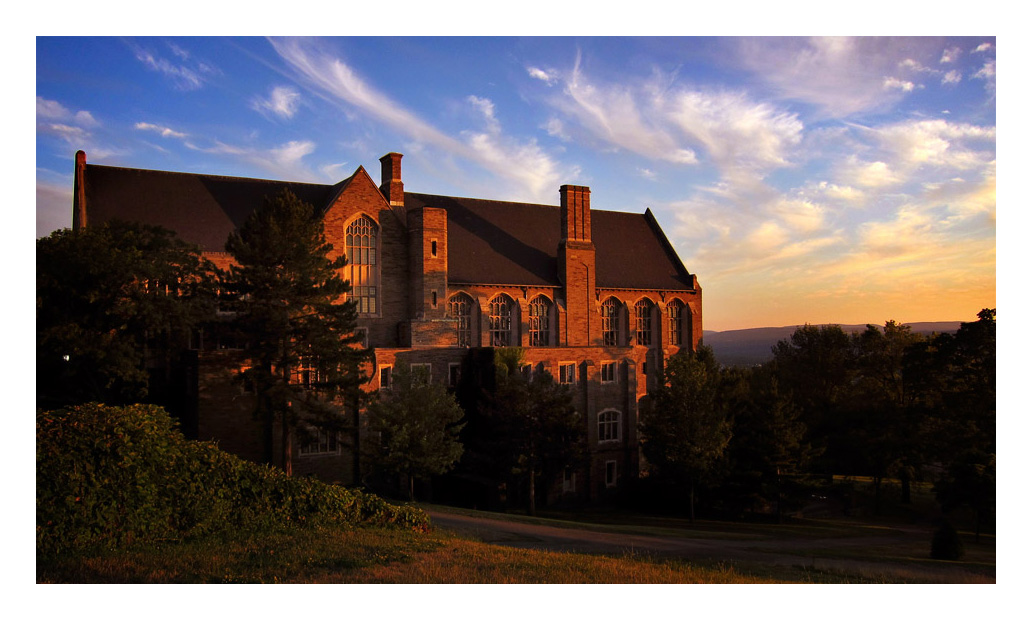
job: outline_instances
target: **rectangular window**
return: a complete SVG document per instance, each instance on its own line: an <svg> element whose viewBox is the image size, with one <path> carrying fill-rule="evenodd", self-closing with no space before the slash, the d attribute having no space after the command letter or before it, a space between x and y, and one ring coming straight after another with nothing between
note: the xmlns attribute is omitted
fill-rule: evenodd
<svg viewBox="0 0 1032 620"><path fill-rule="evenodd" d="M430 363L416 363L410 365L409 369L410 371L413 385L424 384L429 384L432 378L431 365Z"/></svg>
<svg viewBox="0 0 1032 620"><path fill-rule="evenodd" d="M300 450L300 454L306 456L314 455L339 454L339 444L337 432L323 429L312 429L312 435L301 443Z"/></svg>
<svg viewBox="0 0 1032 620"><path fill-rule="evenodd" d="M606 461L605 466L606 470L605 475L605 479L606 487L615 487L617 483L617 461Z"/></svg>
<svg viewBox="0 0 1032 620"><path fill-rule="evenodd" d="M576 473L569 468L565 468L564 471L562 491L565 494L576 492Z"/></svg>
<svg viewBox="0 0 1032 620"><path fill-rule="evenodd" d="M437 241L436 239L431 241L431 253L432 257L437 257Z"/></svg>
<svg viewBox="0 0 1032 620"><path fill-rule="evenodd" d="M315 363L315 359L311 356L302 356L299 360L298 366L293 369L291 375L291 383L301 386L306 389L314 389L323 379Z"/></svg>
<svg viewBox="0 0 1032 620"><path fill-rule="evenodd" d="M612 383L616 381L616 362L602 362L601 367L601 383Z"/></svg>
<svg viewBox="0 0 1032 620"><path fill-rule="evenodd" d="M576 381L576 365L573 363L559 363L559 383L565 385L573 385Z"/></svg>
<svg viewBox="0 0 1032 620"><path fill-rule="evenodd" d="M617 441L620 439L619 431L620 419L620 412L613 410L610 410L599 413L598 417L598 443Z"/></svg>
<svg viewBox="0 0 1032 620"><path fill-rule="evenodd" d="M389 365L379 366L379 390L387 390L391 388L392 382L392 366Z"/></svg>
<svg viewBox="0 0 1032 620"><path fill-rule="evenodd" d="M449 377L448 381L449 387L457 387L459 383L461 374L461 364L451 363L449 365Z"/></svg>

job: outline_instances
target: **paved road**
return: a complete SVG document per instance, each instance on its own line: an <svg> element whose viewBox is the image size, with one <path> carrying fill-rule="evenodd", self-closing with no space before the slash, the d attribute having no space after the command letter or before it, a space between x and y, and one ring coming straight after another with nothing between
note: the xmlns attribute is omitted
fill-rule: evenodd
<svg viewBox="0 0 1032 620"><path fill-rule="evenodd" d="M808 549L825 550L836 548L890 545L908 539L906 534L856 538L842 537L822 539L770 539L757 537L739 539L638 535L558 527L447 513L428 510L434 525L461 535L488 543L528 549L613 555L642 554L653 557L677 558L692 561L757 562L770 565L806 567L818 570L863 571L870 575L881 575L891 580L893 575L907 575L912 578L915 572L914 565L902 566L898 563L841 559L828 559L806 554ZM932 567L922 571L928 579L947 583L969 581L972 575L965 570L952 567L940 568Z"/></svg>

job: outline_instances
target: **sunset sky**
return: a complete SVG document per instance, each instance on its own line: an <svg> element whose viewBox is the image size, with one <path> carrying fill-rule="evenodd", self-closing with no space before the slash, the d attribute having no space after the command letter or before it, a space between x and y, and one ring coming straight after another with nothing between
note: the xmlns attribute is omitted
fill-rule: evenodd
<svg viewBox="0 0 1032 620"><path fill-rule="evenodd" d="M362 165L379 182L379 157L390 151L402 152L404 188L413 192L558 204L558 187L567 183L591 186L592 209L654 213L689 271L696 274L704 291L704 329L711 330L833 322L973 320L979 309L996 305L996 38L962 38L336 38L36 38L36 235L71 225L72 156L84 149L90 163L120 166L334 184Z"/></svg>

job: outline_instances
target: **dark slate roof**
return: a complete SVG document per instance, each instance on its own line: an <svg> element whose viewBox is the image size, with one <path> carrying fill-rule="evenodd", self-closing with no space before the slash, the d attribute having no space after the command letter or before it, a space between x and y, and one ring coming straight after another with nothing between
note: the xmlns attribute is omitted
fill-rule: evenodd
<svg viewBox="0 0 1032 620"><path fill-rule="evenodd" d="M264 197L274 195L287 188L304 201L317 206L327 204L346 180L336 185L325 185L124 168L87 164L86 169L85 193L88 217L87 224L117 219L161 226L177 232L180 238L200 246L205 251L223 251L228 236L241 225L256 206L261 204Z"/></svg>
<svg viewBox="0 0 1032 620"><path fill-rule="evenodd" d="M274 195L286 187L318 209L325 208L353 176L334 185L302 183L88 165L85 172L85 194L88 213L87 224L119 219L157 225L176 231L179 237L209 252L222 252L227 238L268 195ZM559 286L556 254L560 238L560 209L556 206L431 195L405 192L406 208L435 207L448 210L449 281L465 283L538 286ZM596 249L596 285L601 288L692 290L692 280L650 212L639 214L595 210L591 212L592 239Z"/></svg>
<svg viewBox="0 0 1032 620"><path fill-rule="evenodd" d="M446 209L448 213L448 268L450 281L467 283L542 286L559 286L556 251L560 240L560 209L555 206L430 195L405 192L406 208L434 207ZM596 251L596 286L602 288L692 290L692 280L650 213L640 214L591 210L591 232Z"/></svg>

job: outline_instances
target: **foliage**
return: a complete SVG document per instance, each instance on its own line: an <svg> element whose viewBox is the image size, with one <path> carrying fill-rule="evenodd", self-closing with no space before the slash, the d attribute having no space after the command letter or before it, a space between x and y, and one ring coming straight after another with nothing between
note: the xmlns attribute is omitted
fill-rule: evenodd
<svg viewBox="0 0 1032 620"><path fill-rule="evenodd" d="M943 521L936 529L933 534L930 556L934 559L947 560L955 561L961 558L964 552L963 545L955 528L947 521Z"/></svg>
<svg viewBox="0 0 1032 620"><path fill-rule="evenodd" d="M359 347L360 339L355 333L357 311L354 302L344 300L351 286L340 278L339 271L347 262L343 255L331 259L333 247L325 239L323 224L313 207L286 190L273 198L268 198L228 240L225 248L237 263L220 276L229 307L237 312L237 326L246 339L255 364L245 372L245 378L256 387L256 417L263 421L266 459L271 463L273 454L272 437L276 419L281 425L283 467L289 470L289 451L291 436L300 420L330 430L350 430L357 433L357 424L345 417L341 403L357 413L364 377L360 369L370 352Z"/></svg>
<svg viewBox="0 0 1032 620"><path fill-rule="evenodd" d="M935 485L936 496L944 510L948 512L960 507L965 506L974 511L976 523L976 542L978 541L985 521L991 516L995 509L996 497L996 463L995 454L985 454L975 449L971 449L958 456L949 466L946 472Z"/></svg>
<svg viewBox="0 0 1032 620"><path fill-rule="evenodd" d="M198 249L176 238L171 231L135 223L115 222L74 231L64 228L36 241L37 402L44 406L60 406L98 400L114 403L137 402L148 397L148 365L170 366L181 351L186 348L191 330L214 313L211 267L200 255Z"/></svg>
<svg viewBox="0 0 1032 620"><path fill-rule="evenodd" d="M432 382L423 368L412 372L403 368L394 374L391 388L368 405L369 432L376 437L367 448L372 462L384 471L408 478L409 499L413 499L413 479L442 474L450 470L462 455L463 447L457 438L462 428L463 412L453 397L441 384Z"/></svg>
<svg viewBox="0 0 1032 620"><path fill-rule="evenodd" d="M640 427L643 455L656 474L689 486L690 493L694 495L695 484L710 472L723 454L731 439L732 424L728 410L728 403L721 388L721 374L710 348L704 346L695 352L679 353L669 359L664 370L660 386L645 404L641 413Z"/></svg>
<svg viewBox="0 0 1032 620"><path fill-rule="evenodd" d="M37 491L37 552L46 556L94 546L120 547L134 542L184 538L229 531L327 523L348 526L368 524L393 524L425 529L428 520L420 510L390 505L381 498L307 479L291 478L278 470L250 463L219 450L212 444L185 440L165 410L148 404L119 407L90 404L67 409L37 413L36 485Z"/></svg>

